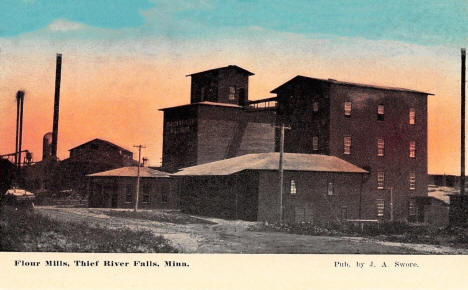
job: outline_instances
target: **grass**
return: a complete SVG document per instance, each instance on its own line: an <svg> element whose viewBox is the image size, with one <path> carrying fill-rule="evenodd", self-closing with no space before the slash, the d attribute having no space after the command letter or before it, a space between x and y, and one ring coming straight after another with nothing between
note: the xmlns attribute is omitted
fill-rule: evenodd
<svg viewBox="0 0 468 290"><path fill-rule="evenodd" d="M117 229L108 229L100 227L91 226L85 223L72 223L56 221L36 213L31 210L15 210L14 208L2 207L0 210L0 251L65 252L104 252L133 253L172 253L177 252L163 236L155 236L149 231L133 231L127 228Z"/></svg>
<svg viewBox="0 0 468 290"><path fill-rule="evenodd" d="M129 211L115 211L111 210L104 213L112 217L131 218L135 219L148 220L160 222L166 222L176 224L216 224L216 223L206 220L198 218L185 214L179 212L173 213L169 212L149 211L141 211L137 212Z"/></svg>
<svg viewBox="0 0 468 290"><path fill-rule="evenodd" d="M416 226L397 222L380 224L378 228L375 226L365 228L362 234L359 227L351 227L348 225L340 225L320 226L305 222L304 223L288 224L282 224L278 223L257 225L248 229L253 231L282 232L295 234L321 236L355 236L370 237L379 240L392 242L425 244L449 246L460 248L468 248L468 228L461 227L451 228L437 228L429 226Z"/></svg>

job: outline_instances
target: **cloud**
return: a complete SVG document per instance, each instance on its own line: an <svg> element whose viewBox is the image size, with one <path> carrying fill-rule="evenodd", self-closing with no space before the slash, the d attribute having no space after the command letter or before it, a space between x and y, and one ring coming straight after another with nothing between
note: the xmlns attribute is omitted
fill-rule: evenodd
<svg viewBox="0 0 468 290"><path fill-rule="evenodd" d="M65 19L57 19L48 25L47 28L48 30L53 31L63 32L79 30L84 28L87 27L83 24L76 22L72 22Z"/></svg>

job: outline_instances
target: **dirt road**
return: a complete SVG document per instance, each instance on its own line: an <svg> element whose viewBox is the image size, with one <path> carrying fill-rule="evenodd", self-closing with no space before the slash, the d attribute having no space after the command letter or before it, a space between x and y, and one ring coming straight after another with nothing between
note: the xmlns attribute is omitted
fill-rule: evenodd
<svg viewBox="0 0 468 290"><path fill-rule="evenodd" d="M174 224L174 223L116 217L111 217L105 214L108 209L69 208L47 207L36 207L36 211L54 219L71 222L85 223L113 228L127 227L136 230L149 230L158 235L162 235L169 240L182 253L284 253L291 254L300 253L323 254L456 254L468 254L468 250L433 245L393 243L358 237L339 237L311 236L272 232L260 232L250 231L246 229L256 223L241 221L233 221L211 218L202 218L215 224Z"/></svg>

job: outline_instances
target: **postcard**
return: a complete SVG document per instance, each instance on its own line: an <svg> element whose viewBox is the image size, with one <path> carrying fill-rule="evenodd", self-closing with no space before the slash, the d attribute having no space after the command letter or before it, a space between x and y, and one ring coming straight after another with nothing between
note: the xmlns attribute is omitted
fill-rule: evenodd
<svg viewBox="0 0 468 290"><path fill-rule="evenodd" d="M0 288L83 289L103 288L234 289L384 288L395 289L461 288L466 279L468 244L467 224L468 204L465 182L465 95L468 4L464 1L390 1L274 1L252 0L222 1L157 0L77 1L20 0L0 3L0 230Z"/></svg>

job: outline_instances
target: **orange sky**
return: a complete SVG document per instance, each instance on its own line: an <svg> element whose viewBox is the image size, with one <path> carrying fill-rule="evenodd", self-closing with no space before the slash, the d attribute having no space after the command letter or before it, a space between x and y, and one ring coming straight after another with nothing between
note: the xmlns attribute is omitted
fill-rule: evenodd
<svg viewBox="0 0 468 290"><path fill-rule="evenodd" d="M68 149L95 138L103 138L136 152L132 145L141 144L147 145L143 155L148 157L151 165L159 165L162 148L162 113L157 109L189 102L190 79L186 74L231 64L236 64L255 73L250 79L250 99L257 99L271 96L269 91L298 74L314 77L401 87L432 92L435 96L429 96L429 172L455 174L459 172L459 51L452 51L439 57L444 48L429 49L418 47L403 47L398 43L385 43L351 39L334 42L319 39L311 40L299 38L293 35L282 35L287 40L292 38L295 42L294 48L284 42L265 39L254 44L236 40L227 40L214 44L207 41L196 45L176 42L147 42L132 50L128 43L108 47L100 43L88 43L82 47L80 43L63 45L35 43L44 49L33 50L34 45L12 42L0 55L2 63L0 74L0 154L14 152L16 107L15 94L20 88L25 91L23 148L33 152L35 161L40 161L42 152L42 136L52 128L55 67L55 52L63 53L58 152L59 158L68 158ZM157 55L151 54L153 45ZM367 51L360 51L359 47L366 47Z"/></svg>

